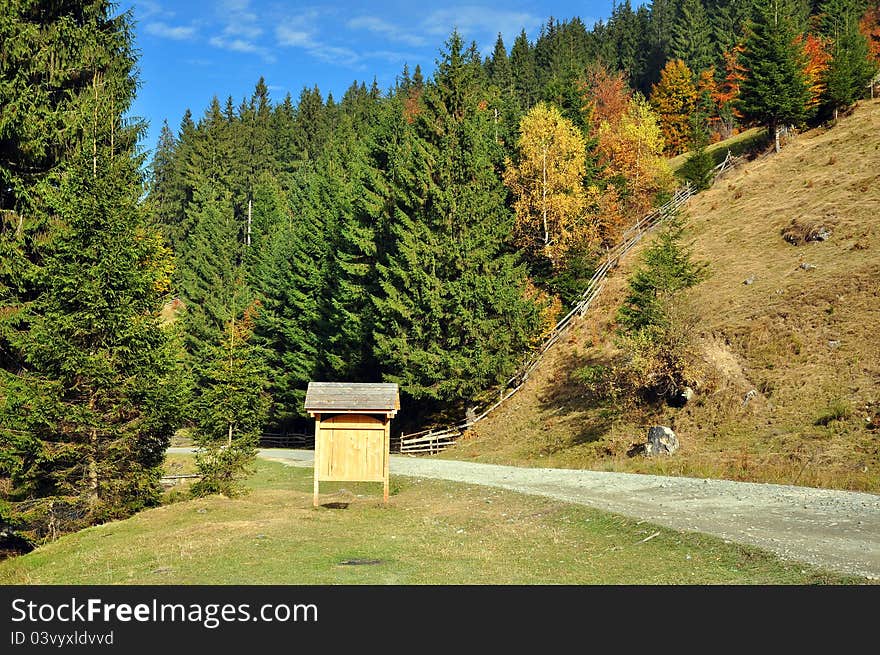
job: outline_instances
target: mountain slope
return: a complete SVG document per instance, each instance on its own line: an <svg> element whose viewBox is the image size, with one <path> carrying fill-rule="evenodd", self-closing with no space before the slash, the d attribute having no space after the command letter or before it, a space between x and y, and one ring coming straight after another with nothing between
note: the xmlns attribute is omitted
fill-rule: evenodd
<svg viewBox="0 0 880 655"><path fill-rule="evenodd" d="M583 365L610 362L617 354L614 344L614 314L622 299L627 275L638 265L638 252L631 253L612 277L595 306L535 371L524 389L484 421L477 424L444 457L517 464L636 471L775 482L878 491L880 487L880 432L867 423L880 413L880 136L880 101L865 102L831 129L816 129L798 136L779 154L757 159L732 171L689 202L689 232L695 256L710 262L711 277L687 293L696 322L696 348L712 373L694 399L681 409L655 405L621 413L600 405L571 376ZM632 444L643 442L647 427L659 423L674 427L682 447L672 458L628 457ZM831 234L826 240L790 243L823 228Z"/></svg>

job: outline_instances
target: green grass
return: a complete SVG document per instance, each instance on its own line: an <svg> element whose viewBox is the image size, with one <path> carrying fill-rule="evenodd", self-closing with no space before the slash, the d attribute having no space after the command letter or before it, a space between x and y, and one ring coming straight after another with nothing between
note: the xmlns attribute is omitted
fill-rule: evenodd
<svg viewBox="0 0 880 655"><path fill-rule="evenodd" d="M248 494L235 500L218 496L176 503L140 513L134 517L68 535L29 554L0 563L0 584L829 584L865 582L786 562L760 551L694 533L684 533L566 503L489 488L399 477L392 478L392 496L387 507L381 503L381 484L322 484L322 501L337 507L311 507L312 470L259 460ZM344 564L353 560L371 562L358 565Z"/></svg>
<svg viewBox="0 0 880 655"><path fill-rule="evenodd" d="M709 145L706 150L713 158L716 165L720 163L726 157L728 149L735 157L761 145L766 139L766 128L755 127L746 130L728 139ZM683 165L690 153L686 152L666 161L674 173Z"/></svg>

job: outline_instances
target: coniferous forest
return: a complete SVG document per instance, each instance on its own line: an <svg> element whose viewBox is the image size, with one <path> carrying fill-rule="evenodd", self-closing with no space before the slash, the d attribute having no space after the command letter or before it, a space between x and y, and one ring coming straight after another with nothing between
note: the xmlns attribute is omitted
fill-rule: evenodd
<svg viewBox="0 0 880 655"><path fill-rule="evenodd" d="M454 417L493 396L581 292L601 258L629 223L662 202L680 183L665 159L758 125L768 128L771 142L783 129L831 119L862 96L880 57L880 8L863 0L659 0L633 7L629 0L616 5L609 19L588 27L578 18L549 18L533 42L524 31L509 45L499 37L488 58L454 31L438 48L431 76L405 65L391 89L356 80L339 99L321 91L319 80L296 97L272 98L262 77L246 99L216 96L163 128L148 161L137 145L145 126L128 114L137 86L134 19L105 0L68 0L52 3L9 0L0 14L0 387L0 532L36 542L157 503L163 454L176 430L187 429L201 448L199 492L228 491L252 455L261 433L309 429L301 406L308 381L398 382L404 398L403 428Z"/></svg>

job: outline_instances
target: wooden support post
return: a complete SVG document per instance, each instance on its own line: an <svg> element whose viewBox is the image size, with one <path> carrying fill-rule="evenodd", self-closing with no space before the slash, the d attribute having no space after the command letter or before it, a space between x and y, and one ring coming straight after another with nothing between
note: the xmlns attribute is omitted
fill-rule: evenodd
<svg viewBox="0 0 880 655"><path fill-rule="evenodd" d="M321 415L318 414L314 417L316 422L315 427L314 465L313 470L314 474L313 493L313 506L318 508L319 502L319 452Z"/></svg>
<svg viewBox="0 0 880 655"><path fill-rule="evenodd" d="M383 499L385 504L388 504L389 494L389 481L390 459L390 419L386 416L384 420L384 442L383 446L384 458L384 476Z"/></svg>

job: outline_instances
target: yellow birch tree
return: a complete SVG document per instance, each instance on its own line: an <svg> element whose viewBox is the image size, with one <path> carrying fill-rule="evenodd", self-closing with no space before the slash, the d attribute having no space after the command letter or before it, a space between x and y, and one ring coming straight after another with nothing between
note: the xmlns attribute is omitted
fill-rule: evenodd
<svg viewBox="0 0 880 655"><path fill-rule="evenodd" d="M525 248L544 255L556 269L560 268L571 245L584 236L586 199L583 182L586 171L585 157L586 145L581 132L552 105L540 102L522 118L520 125L520 137L517 143L518 162L507 160L504 181L515 197L516 231L518 241Z"/></svg>

